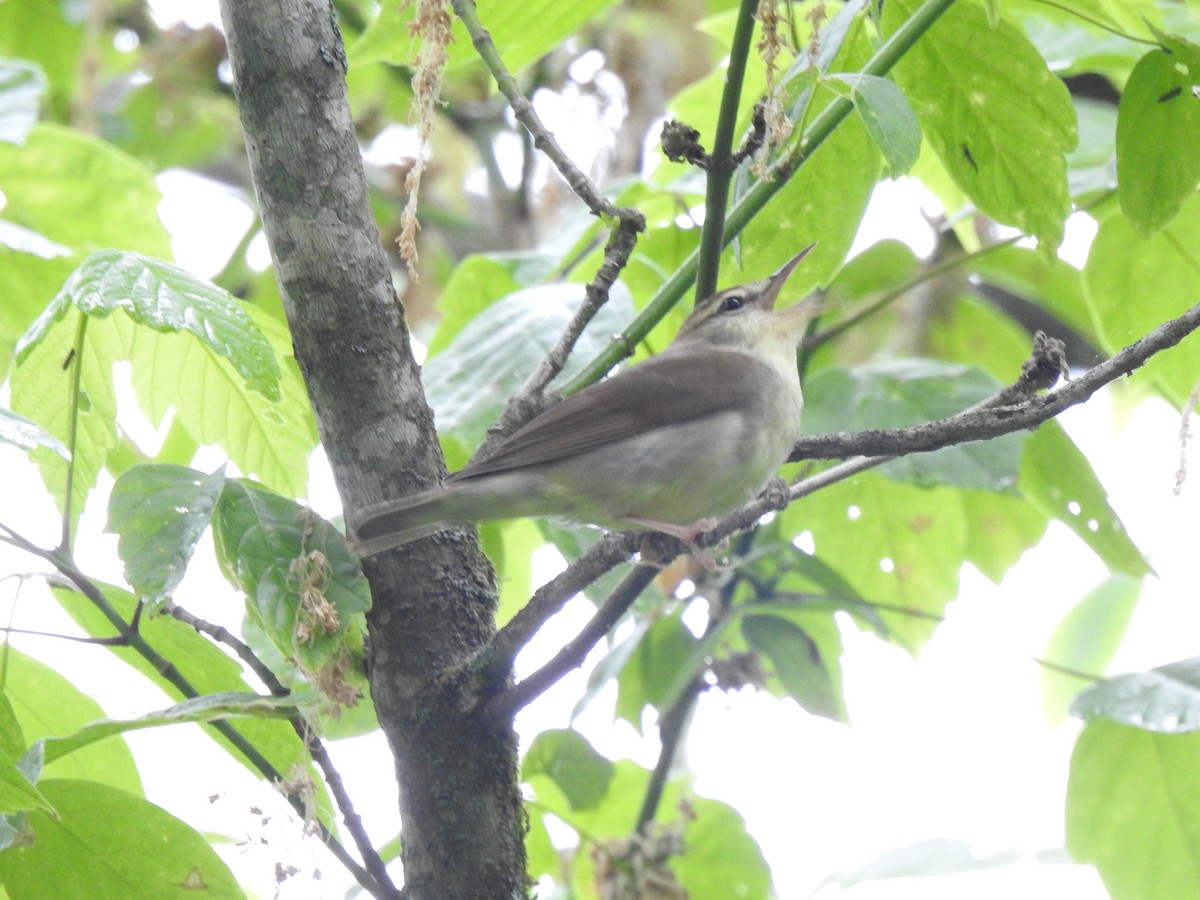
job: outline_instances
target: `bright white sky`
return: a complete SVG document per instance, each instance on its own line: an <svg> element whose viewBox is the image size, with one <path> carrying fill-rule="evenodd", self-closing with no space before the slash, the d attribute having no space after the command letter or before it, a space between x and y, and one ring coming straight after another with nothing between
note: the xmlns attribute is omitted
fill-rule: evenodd
<svg viewBox="0 0 1200 900"><path fill-rule="evenodd" d="M1062 811L1068 761L1077 723L1048 728L1040 703L1040 656L1055 625L1106 573L1094 556L1063 527L1056 525L997 588L969 569L945 623L918 659L845 626L845 688L853 729L810 717L793 703L751 693L705 695L700 704L686 751L699 793L726 800L742 811L772 866L778 894L787 900L809 896L829 873L849 871L908 843L943 837L963 838L981 855L1015 849L1026 858L1020 865L975 874L824 889L821 898L1005 898L1105 898L1107 893L1090 867L1038 864L1030 855L1062 844ZM1160 576L1147 587L1112 671L1141 669L1192 655L1200 613L1181 585L1191 584L1200 513L1195 484L1171 494L1178 460L1178 415L1163 403L1149 400L1127 416L1116 416L1107 394L1060 419L1094 463L1118 512ZM200 829L232 838L220 849L244 884L265 898L275 894L273 870L277 860L304 870L278 890L282 898L340 897L348 885L343 871L312 838L302 838L287 805L190 725L129 735L150 798ZM225 259L249 213L239 199L185 173L166 173L159 179L167 198L162 211L182 264L208 275ZM103 650L45 638L14 637L13 645L48 662L101 702L112 717L132 717L169 704L167 698ZM398 827L391 759L379 734L332 745L331 750L376 844L392 838ZM4 520L45 546L54 543L58 522L35 471L15 449L0 445ZM216 571L207 536L176 601L197 614L237 629L241 604ZM612 689L574 723L603 753L653 765L657 744L612 721ZM102 534L109 482L92 496L76 543L82 569L100 578L120 581L114 536ZM544 728L566 726L586 676L577 671L522 714L517 723L525 741ZM64 633L79 632L34 586L21 590L13 625ZM523 672L545 659L591 612L586 602L574 602L519 661ZM890 235L910 239L921 253L924 223L877 215L863 229L860 246ZM312 504L323 515L339 512L326 465L318 453L313 464ZM44 568L0 544L0 574ZM1067 257L1078 265L1092 234L1086 219L1076 221ZM147 431L125 390L122 423L136 437ZM214 469L221 459L204 452L197 467ZM8 606L18 592L9 579L0 594ZM904 184L882 186L881 194L908 193Z"/></svg>

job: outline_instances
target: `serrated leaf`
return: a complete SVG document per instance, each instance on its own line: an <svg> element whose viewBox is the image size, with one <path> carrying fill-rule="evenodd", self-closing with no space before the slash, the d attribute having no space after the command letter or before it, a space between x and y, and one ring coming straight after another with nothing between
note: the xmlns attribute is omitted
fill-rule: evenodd
<svg viewBox="0 0 1200 900"><path fill-rule="evenodd" d="M995 28L989 25L986 12L974 4L958 3L951 6L900 61L891 73L913 106L926 137L958 185L968 194L982 213L1036 237L1047 255L1061 244L1065 220L1071 210L1065 156L1076 144L1075 114L1068 91L1019 29L1002 19ZM897 0L883 6L883 32L888 36L919 7L917 0Z"/></svg>
<svg viewBox="0 0 1200 900"><path fill-rule="evenodd" d="M806 383L804 429L810 433L902 428L955 415L996 392L1001 385L979 369L924 359L894 359L865 364L849 369L826 369ZM974 442L925 454L915 454L890 462L880 470L890 477L920 485L942 484L1003 491L1015 486L1025 436L1016 434L982 442Z"/></svg>
<svg viewBox="0 0 1200 900"><path fill-rule="evenodd" d="M21 145L37 120L41 97L46 88L46 77L41 67L35 63L12 59L0 61L0 141Z"/></svg>
<svg viewBox="0 0 1200 900"><path fill-rule="evenodd" d="M0 876L10 897L181 897L202 891L210 897L239 897L244 895L235 878L202 835L154 804L111 787L88 781L51 780L43 781L40 787L57 810L58 817L36 812L29 815L28 825L37 838L23 846L13 846L0 854Z"/></svg>
<svg viewBox="0 0 1200 900"><path fill-rule="evenodd" d="M1071 705L1071 713L1086 720L1103 717L1125 725L1166 734L1184 733L1200 729L1200 656L1154 668L1144 672L1127 674L1104 680L1082 691Z"/></svg>
<svg viewBox="0 0 1200 900"><path fill-rule="evenodd" d="M1200 88L1200 55L1186 61L1177 54L1154 49L1144 56L1134 68L1127 81L1119 105L1117 127L1117 168L1121 208L1139 235L1146 238L1161 229L1176 215L1185 200L1195 192L1200 179L1200 157L1193 150L1200 142L1200 103L1195 95Z"/></svg>
<svg viewBox="0 0 1200 900"><path fill-rule="evenodd" d="M560 283L517 291L488 306L457 333L449 345L425 364L421 375L440 433L447 433L465 446L476 447L507 402L556 342L582 300L584 292L583 284ZM588 324L558 381L568 379L606 346L613 334L619 332L633 316L632 298L619 281L611 288L609 301Z"/></svg>
<svg viewBox="0 0 1200 900"><path fill-rule="evenodd" d="M223 489L214 518L214 538L223 572L232 585L246 594L247 611L286 657L296 658L311 673L337 661L357 617L370 607L370 590L355 558L347 548L344 537L325 520L295 502L246 480L229 480Z"/></svg>
<svg viewBox="0 0 1200 900"><path fill-rule="evenodd" d="M139 595L152 601L164 598L172 592L182 579L197 543L210 522L212 513L225 481L223 469L209 475L182 466L166 465L140 465L127 470L116 482L110 495L107 531L119 534L118 553L124 565L125 577Z"/></svg>
<svg viewBox="0 0 1200 900"><path fill-rule="evenodd" d="M582 735L570 729L551 729L540 733L533 741L522 762L522 779L529 780L539 775L548 777L559 789L573 811L595 809L605 797L615 773L613 763L598 753Z"/></svg>
<svg viewBox="0 0 1200 900"><path fill-rule="evenodd" d="M903 92L890 79L856 73L839 73L829 77L850 86L849 95L855 110L885 161L889 176L894 179L904 174L916 163L921 148L921 131L919 123Z"/></svg>
<svg viewBox="0 0 1200 900"><path fill-rule="evenodd" d="M834 689L827 665L816 642L800 627L787 619L774 615L752 614L742 617L741 632L750 646L768 658L785 691L808 712L838 721L845 721L844 706Z"/></svg>
<svg viewBox="0 0 1200 900"><path fill-rule="evenodd" d="M1162 734L1095 719L1082 730L1072 754L1066 804L1066 846L1076 860L1095 865L1114 900L1133 900L1200 896L1200 805L1189 801L1200 795L1200 734Z"/></svg>
<svg viewBox="0 0 1200 900"><path fill-rule="evenodd" d="M50 450L65 460L69 458L69 454L64 444L32 420L6 409L0 409L0 441L8 443L27 451L40 447Z"/></svg>
<svg viewBox="0 0 1200 900"><path fill-rule="evenodd" d="M18 362L43 338L50 327L61 318L66 303L93 317L106 317L118 310L125 312L134 322L161 332L189 333L216 354L228 360L252 388L270 399L279 399L279 368L272 349L261 331L232 295L176 266L138 253L104 250L91 254L73 273L41 319L26 334L17 346Z"/></svg>
<svg viewBox="0 0 1200 900"><path fill-rule="evenodd" d="M72 733L43 739L44 759L48 763L107 738L133 731L182 723L205 723L228 718L285 718L294 714L302 701L295 696L283 697L265 696L247 692L223 692L188 699L168 708L126 720L105 719L91 722Z"/></svg>
<svg viewBox="0 0 1200 900"><path fill-rule="evenodd" d="M1042 672L1042 705L1053 723L1061 721L1073 699L1088 679L1066 674L1070 672L1102 674L1110 663L1125 633L1141 592L1142 581L1121 577L1111 577L1086 595L1064 616L1049 640L1044 656L1051 665Z"/></svg>
<svg viewBox="0 0 1200 900"><path fill-rule="evenodd" d="M302 377L293 355L287 327L254 306L245 308L269 343L281 367L278 402L253 391L228 361L207 351L204 346L185 335L143 333L132 350L133 383L143 409L152 422L161 422L170 409L176 412L175 420L195 442L221 445L241 472L290 497L304 497L307 491L308 458L317 441L315 422Z"/></svg>

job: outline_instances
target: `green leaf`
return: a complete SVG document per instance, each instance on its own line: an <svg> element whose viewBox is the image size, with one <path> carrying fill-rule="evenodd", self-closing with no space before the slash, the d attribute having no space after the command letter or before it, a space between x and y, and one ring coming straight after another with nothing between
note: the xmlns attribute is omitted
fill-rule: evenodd
<svg viewBox="0 0 1200 900"><path fill-rule="evenodd" d="M63 126L43 122L34 126L22 148L0 142L0 189L6 198L4 217L70 248L81 255L110 246L165 259L171 256L170 238L157 213L162 197L149 168L104 141Z"/></svg>
<svg viewBox="0 0 1200 900"><path fill-rule="evenodd" d="M91 722L71 734L43 739L44 758L48 763L110 737L133 731L182 723L205 723L228 718L285 718L295 713L302 700L294 696L280 698L245 692L223 692L185 700L171 707L126 720L105 719Z"/></svg>
<svg viewBox="0 0 1200 900"><path fill-rule="evenodd" d="M785 691L808 712L838 721L846 721L844 702L835 689L828 667L832 661L823 660L819 646L802 628L782 617L771 615L752 614L742 617L741 631L749 645L769 659Z"/></svg>
<svg viewBox="0 0 1200 900"><path fill-rule="evenodd" d="M686 678L688 682L702 671L689 664L698 641L681 621L682 611L656 620L636 643L617 676L618 692L615 711L616 716L629 722L639 732L643 732L643 711L647 705L657 707L660 717L676 699L669 693L676 679Z"/></svg>
<svg viewBox="0 0 1200 900"><path fill-rule="evenodd" d="M1074 110L1067 89L1049 69L1045 60L1016 27L1002 20L992 29L982 8L967 2L952 5L896 66L892 74L911 102L926 137L955 181L984 214L1038 238L1040 247L1048 256L1061 243L1065 219L1071 211L1065 156L1077 143ZM919 0L898 0L884 4L883 33L888 36L919 7Z"/></svg>
<svg viewBox="0 0 1200 900"><path fill-rule="evenodd" d="M213 510L225 482L223 469L207 476L193 469L171 465L140 465L127 470L117 481L110 495L107 531L119 534L118 554L123 562L126 579L140 596L152 601L164 598L172 592L182 579L197 543L210 522Z"/></svg>
<svg viewBox="0 0 1200 900"><path fill-rule="evenodd" d="M0 60L0 141L19 145L23 142L38 118L40 99L46 88L46 77L41 67L35 63L18 60Z"/></svg>
<svg viewBox="0 0 1200 900"><path fill-rule="evenodd" d="M1018 486L1021 493L1047 516L1063 522L1094 551L1113 573L1139 579L1152 571L1140 551L1132 541L1119 518L1108 503L1106 493L1084 455L1056 422L1046 422L1030 435L1022 462Z"/></svg>
<svg viewBox="0 0 1200 900"><path fill-rule="evenodd" d="M1086 720L1103 717L1125 725L1167 734L1190 732L1200 729L1200 657L1163 665L1144 672L1127 674L1104 680L1082 691L1071 705L1071 713Z"/></svg>
<svg viewBox="0 0 1200 900"><path fill-rule="evenodd" d="M488 306L457 333L447 348L426 362L422 375L429 401L434 409L438 430L471 448L478 445L507 402L555 344L583 298L583 284L561 283L520 290ZM633 304L627 290L618 282L611 288L609 301L589 323L558 380L567 380L608 344L612 334L620 331L633 316Z"/></svg>
<svg viewBox="0 0 1200 900"><path fill-rule="evenodd" d="M921 147L921 131L919 123L903 92L889 78L853 73L831 74L830 79L849 85L848 95L868 133L883 157L890 177L894 179L906 173L916 163Z"/></svg>
<svg viewBox="0 0 1200 900"><path fill-rule="evenodd" d="M1102 348L1112 354L1170 318L1178 316L1200 298L1200 272L1191 248L1200 245L1200 197L1192 197L1169 224L1148 239L1139 237L1126 217L1114 214L1102 220L1084 270L1087 295ZM1187 340L1154 357L1138 372L1139 379L1151 379L1169 402L1182 410L1196 382L1196 375L1200 370L1200 342Z"/></svg>
<svg viewBox="0 0 1200 900"><path fill-rule="evenodd" d="M438 306L441 317L436 330L427 345L428 358L432 359L448 347L453 339L471 320L494 302L517 291L521 287L508 267L494 256L473 253L456 266L439 299Z"/></svg>
<svg viewBox="0 0 1200 900"><path fill-rule="evenodd" d="M161 332L189 333L214 353L229 360L250 387L270 399L279 399L279 369L271 346L259 328L232 295L174 265L136 253L106 250L91 254L72 274L48 309L17 346L17 357L20 362L64 313L67 303L91 316L103 318L120 309L136 323Z"/></svg>
<svg viewBox="0 0 1200 900"><path fill-rule="evenodd" d="M581 0L566 4L553 0L531 0L516 5L500 0L479 0L478 9L479 17L509 70L516 74L552 51L592 19L601 17L617 0ZM373 62L386 62L397 65L412 65L416 59L417 44L410 29L414 6L402 4L383 4L378 17L349 48L351 68ZM455 17L453 21L452 42L447 48L449 55L447 71L470 65L479 65L479 58L460 20Z"/></svg>
<svg viewBox="0 0 1200 900"><path fill-rule="evenodd" d="M1132 71L1121 97L1117 126L1117 167L1121 208L1138 234L1145 238L1158 231L1174 217L1186 199L1195 193L1200 177L1200 157L1192 151L1200 142L1200 106L1194 93L1200 88L1200 52L1185 58L1161 49L1147 53Z"/></svg>
<svg viewBox="0 0 1200 900"><path fill-rule="evenodd" d="M892 641L913 651L928 638L937 623L929 618L940 616L949 600L957 595L959 572L966 555L967 525L960 492L946 488L923 489L897 482L874 473L866 473L813 494L779 514L783 534L811 533L816 556L836 563L837 571L853 586L857 594L877 604Z"/></svg>
<svg viewBox="0 0 1200 900"><path fill-rule="evenodd" d="M40 447L51 450L65 460L69 458L69 454L64 444L32 420L6 409L0 409L0 441L8 443L27 451Z"/></svg>
<svg viewBox="0 0 1200 900"><path fill-rule="evenodd" d="M254 693L243 677L240 664L184 623L168 616L142 617L139 630L146 642L174 665L177 671L201 694L214 694L229 691ZM242 719L234 726L267 760L278 772L286 774L298 764L308 762L308 755L303 743L288 723L255 719ZM91 601L76 592L63 589L51 589L58 602L88 634L97 637L111 636L114 628ZM161 672L132 647L111 645L106 649L159 687L172 699L185 699L176 686L163 677ZM138 602L133 595L117 587L100 584L106 599L125 621L129 621ZM219 733L207 726L203 726L219 745L258 777L259 771ZM62 728L48 729L37 734L65 734L105 715L96 707L93 712ZM332 805L322 782L318 782L318 814L327 824L331 822ZM75 758L108 746L124 746L124 741L108 741L85 749L56 762L54 766L70 764Z"/></svg>
<svg viewBox="0 0 1200 900"><path fill-rule="evenodd" d="M955 415L996 392L1000 385L980 369L922 359L896 359L864 364L850 369L826 369L808 381L805 388L804 430L813 433L906 427ZM926 454L915 454L890 462L880 469L890 477L920 485L944 484L995 490L1010 490L1016 481L1025 436L1016 434L982 442L974 442Z"/></svg>
<svg viewBox="0 0 1200 900"><path fill-rule="evenodd" d="M36 838L27 845L12 847L0 854L0 875L9 896L15 899L41 897L133 897L178 898L194 897L200 890L208 897L240 897L244 895L230 871L200 834L153 803L103 784L70 780L47 780L40 786L57 811L57 818L44 813L30 813L28 823Z"/></svg>
<svg viewBox="0 0 1200 900"><path fill-rule="evenodd" d="M684 853L670 858L669 865L685 890L689 900L768 900L772 895L770 870L758 844L748 832L742 815L729 804L705 798L695 798L690 805L695 818L686 825L683 836Z"/></svg>
<svg viewBox="0 0 1200 900"><path fill-rule="evenodd" d="M1095 719L1082 730L1072 754L1066 804L1066 844L1076 861L1095 864L1114 900L1135 900L1200 896L1200 805L1190 801L1200 795L1200 734L1161 734Z"/></svg>
<svg viewBox="0 0 1200 900"><path fill-rule="evenodd" d="M1052 666L1079 673L1102 674L1110 663L1125 633L1141 592L1142 581L1116 576L1103 582L1084 597L1066 614L1050 638L1044 656ZM1053 723L1060 722L1081 687L1091 683L1086 676L1075 676L1048 666L1042 673L1042 705Z"/></svg>
<svg viewBox="0 0 1200 900"><path fill-rule="evenodd" d="M176 420L197 443L219 444L243 473L290 497L304 497L307 491L308 458L317 441L315 422L301 373L294 358L288 328L257 307L247 305L246 311L270 344L281 366L278 402L255 392L227 360L209 352L203 345L184 335L140 334L132 354L134 386L146 416L159 423L173 408Z"/></svg>
<svg viewBox="0 0 1200 900"><path fill-rule="evenodd" d="M370 590L356 560L346 546L344 537L325 520L300 505L246 480L228 480L215 509L214 538L223 573L234 587L245 592L248 612L286 657L295 658L311 673L338 662L353 632L356 618L370 607Z"/></svg>
<svg viewBox="0 0 1200 900"><path fill-rule="evenodd" d="M70 733L92 721L105 717L105 712L98 704L56 671L9 646L5 646L4 706L9 708L20 724L22 740L31 744L40 738ZM130 749L124 740L112 740L83 749L72 757L46 764L44 775L54 778L73 777L99 781L132 793L142 794L142 784ZM14 757L25 751L23 746L18 748L9 741L6 748Z"/></svg>
<svg viewBox="0 0 1200 900"><path fill-rule="evenodd" d="M30 781L20 770L16 760L0 750L0 813L4 815L34 810L53 812L50 802Z"/></svg>
<svg viewBox="0 0 1200 900"><path fill-rule="evenodd" d="M615 772L613 763L598 753L582 735L570 729L554 729L541 732L533 741L522 762L522 778L527 781L538 776L546 776L558 787L571 809L577 811L594 809L601 803L609 789Z"/></svg>

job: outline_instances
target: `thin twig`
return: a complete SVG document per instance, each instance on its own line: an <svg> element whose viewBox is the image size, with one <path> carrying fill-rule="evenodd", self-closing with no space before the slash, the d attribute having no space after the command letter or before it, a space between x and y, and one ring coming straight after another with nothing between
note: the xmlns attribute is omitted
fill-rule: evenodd
<svg viewBox="0 0 1200 900"><path fill-rule="evenodd" d="M394 893L396 889L383 861L370 839L338 772L322 742L318 739L302 716L296 714L287 717L289 722L319 769L368 870L378 883ZM178 620L216 641L231 648L236 654L256 675L273 695L281 697L289 696L292 692L258 656L250 647L225 628L200 618L171 601L167 601L160 611Z"/></svg>
<svg viewBox="0 0 1200 900"><path fill-rule="evenodd" d="M574 164L539 118L532 104L522 92L500 56L489 33L480 21L474 0L452 0L453 9L465 26L477 52L511 107L515 116L531 137L535 148L546 156L562 176L574 194L580 198L595 216L616 224L605 250L604 260L592 282L586 287L586 300L556 345L509 403L499 421L488 433L493 442L531 419L543 408L542 393L546 385L560 372L584 327L608 299L611 286L630 258L639 233L646 231L645 217L638 209L615 206L606 198L588 176Z"/></svg>
<svg viewBox="0 0 1200 900"><path fill-rule="evenodd" d="M669 709L665 711L659 721L660 751L646 790L635 826L635 832L644 834L648 827L654 820L691 713L705 686L703 678L698 674L683 691Z"/></svg>

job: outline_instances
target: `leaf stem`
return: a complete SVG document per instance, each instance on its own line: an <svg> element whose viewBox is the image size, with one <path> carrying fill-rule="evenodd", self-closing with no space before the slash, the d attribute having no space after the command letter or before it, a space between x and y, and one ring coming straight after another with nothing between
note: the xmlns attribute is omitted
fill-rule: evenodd
<svg viewBox="0 0 1200 900"><path fill-rule="evenodd" d="M79 311L79 321L70 359L72 367L68 404L68 425L67 446L68 454L61 536L58 551L69 552L71 537L71 525L73 506L73 488L75 477L77 456L76 452L84 347L88 317L86 313Z"/></svg>

